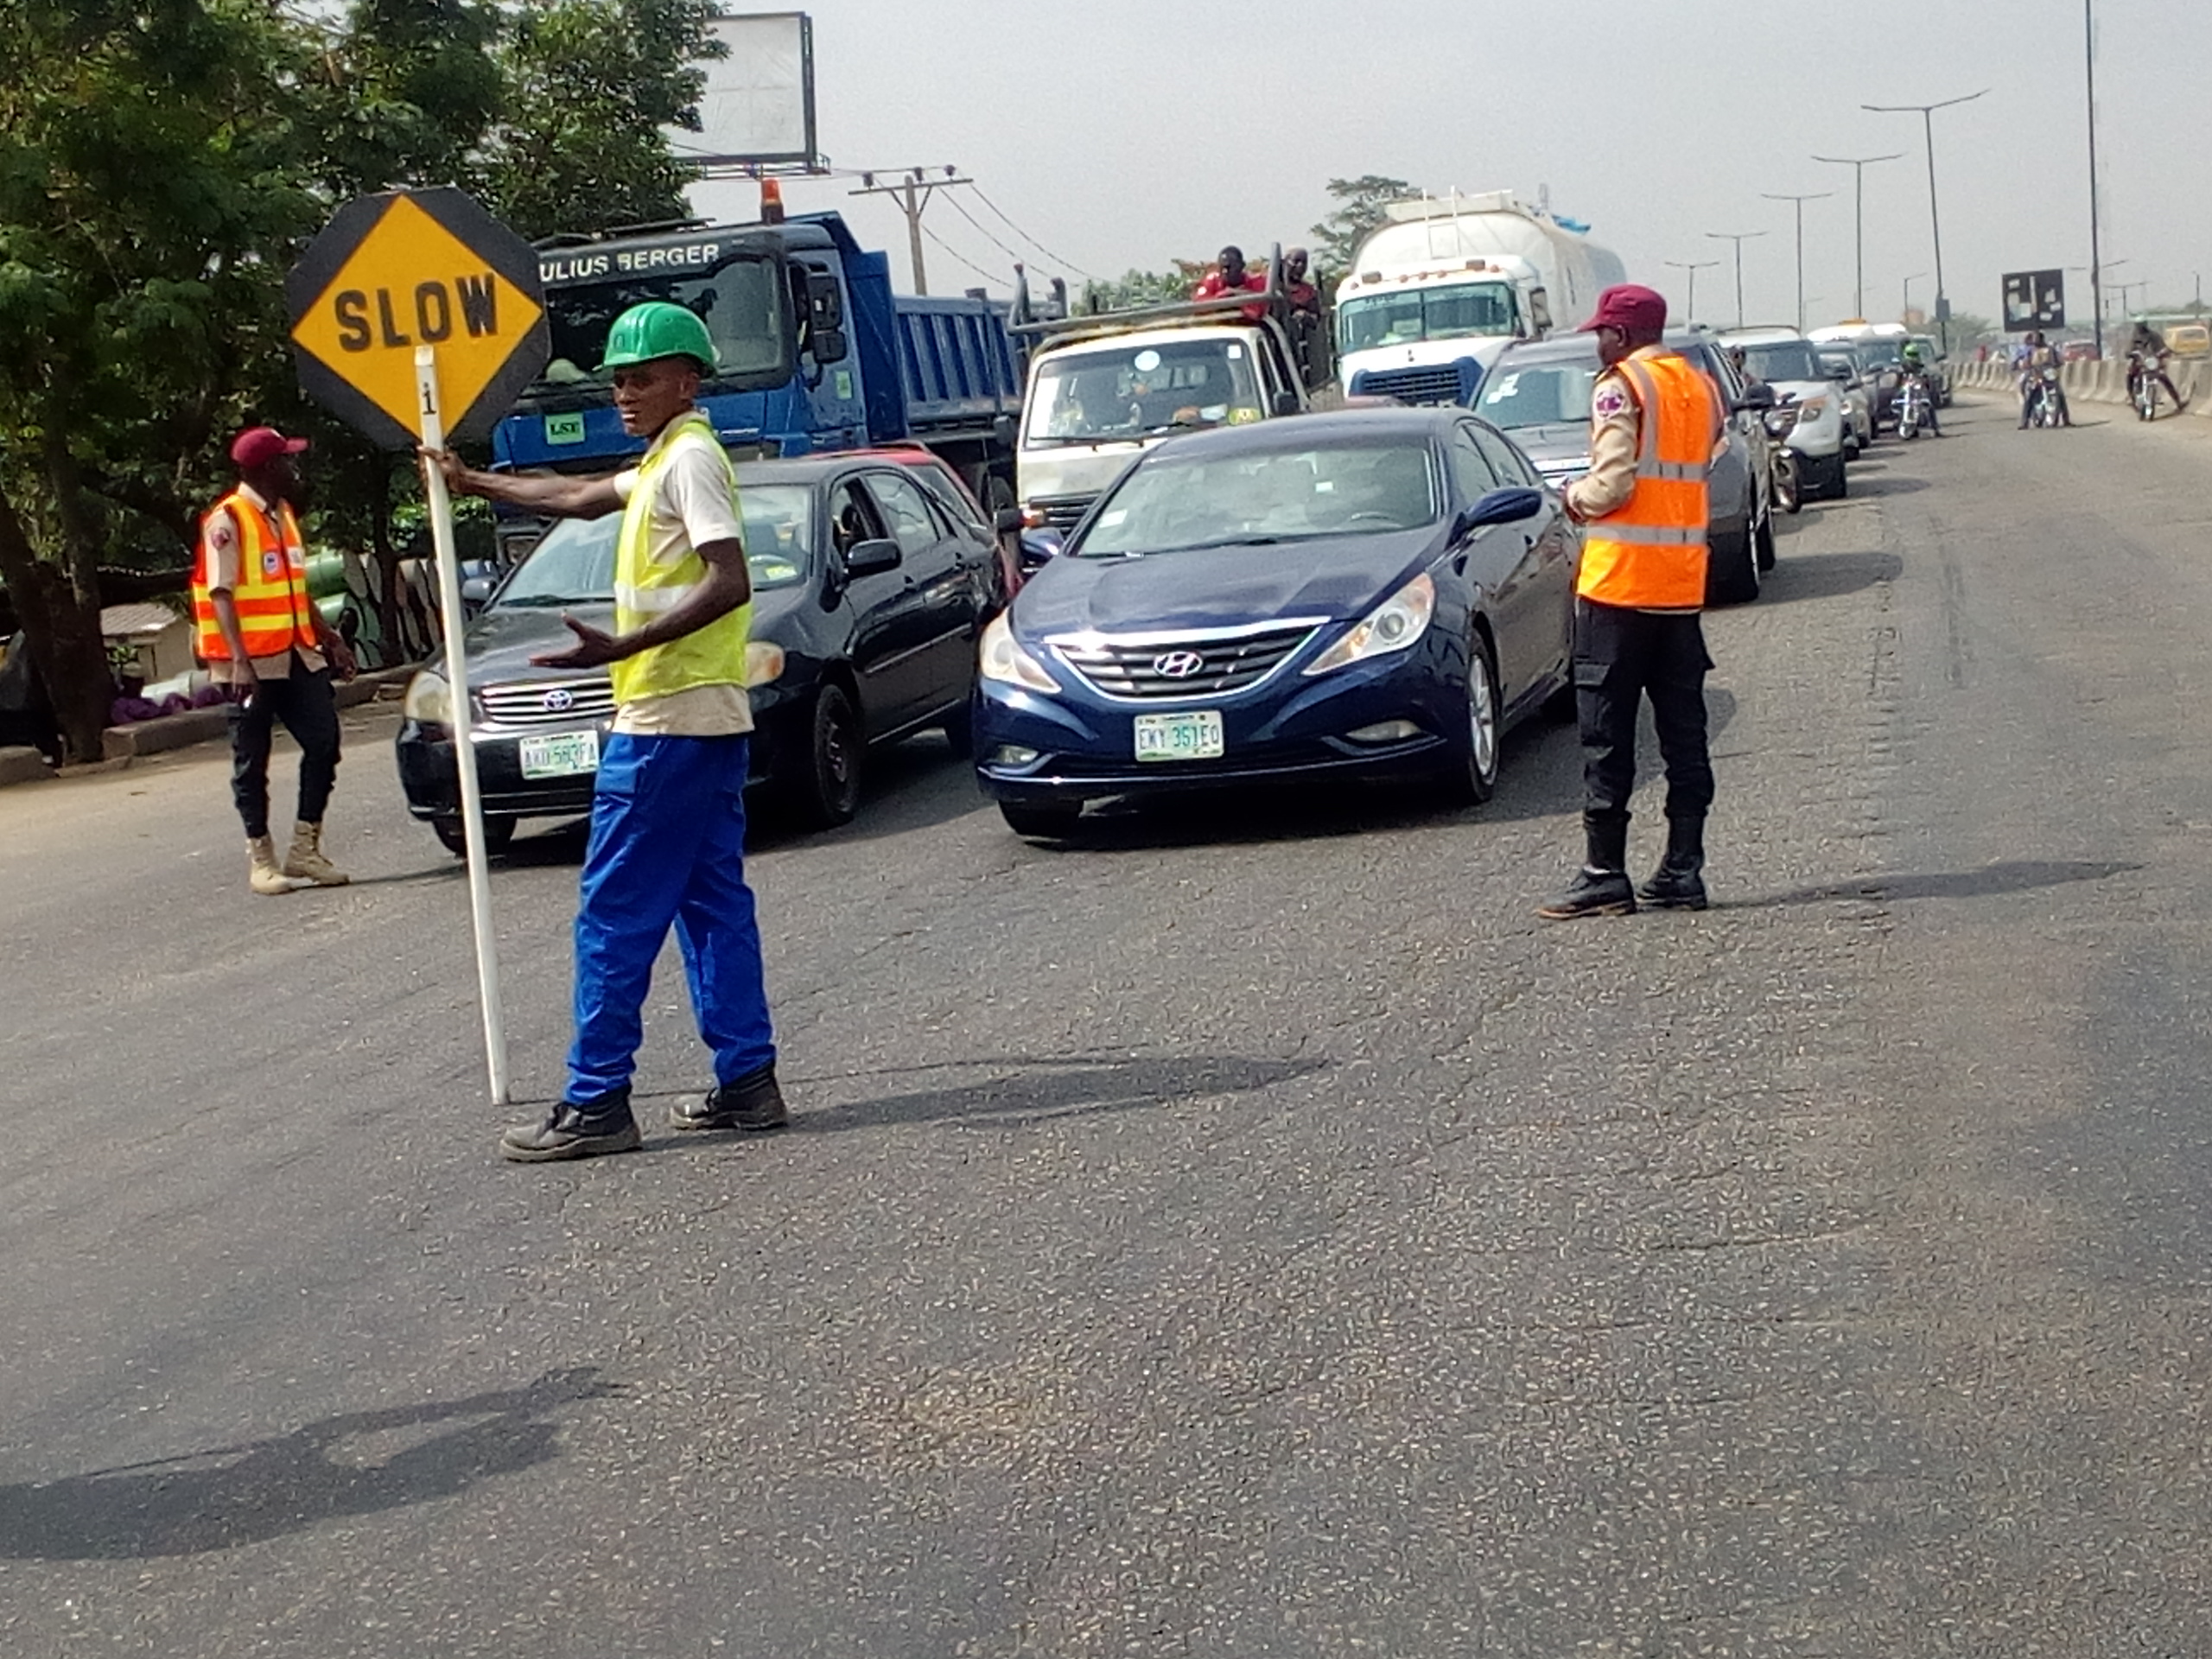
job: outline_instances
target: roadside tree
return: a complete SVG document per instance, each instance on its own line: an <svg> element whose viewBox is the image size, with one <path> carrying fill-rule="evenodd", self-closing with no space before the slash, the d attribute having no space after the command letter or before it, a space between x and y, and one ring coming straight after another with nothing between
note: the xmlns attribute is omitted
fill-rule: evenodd
<svg viewBox="0 0 2212 1659"><path fill-rule="evenodd" d="M1392 202L1421 195L1421 188L1404 180L1369 174L1355 179L1331 179L1325 187L1327 193L1339 206L1311 231L1315 240L1314 269L1325 291L1349 271L1360 243L1384 220L1384 209Z"/></svg>

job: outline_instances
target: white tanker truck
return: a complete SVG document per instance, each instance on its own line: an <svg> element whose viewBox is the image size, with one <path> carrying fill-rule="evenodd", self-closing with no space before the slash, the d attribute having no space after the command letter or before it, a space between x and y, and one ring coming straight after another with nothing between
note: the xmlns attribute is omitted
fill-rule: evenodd
<svg viewBox="0 0 2212 1659"><path fill-rule="evenodd" d="M1335 317L1341 383L1348 395L1388 396L1409 404L1470 403L1481 377L1510 342L1578 326L1604 288L1626 280L1619 257L1590 240L1584 227L1502 192L1393 203L1386 210L1386 221L1365 239L1337 294Z"/></svg>

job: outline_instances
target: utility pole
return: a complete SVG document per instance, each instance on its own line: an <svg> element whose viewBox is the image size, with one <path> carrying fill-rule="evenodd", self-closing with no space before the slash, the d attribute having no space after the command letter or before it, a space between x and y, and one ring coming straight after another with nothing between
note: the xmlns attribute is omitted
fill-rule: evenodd
<svg viewBox="0 0 2212 1659"><path fill-rule="evenodd" d="M1797 313L1796 326L1801 334L1804 332L1806 322L1806 305L1804 288L1803 205L1808 200L1828 198L1834 193L1819 193L1802 194L1762 193L1765 199L1790 201L1795 204Z"/></svg>
<svg viewBox="0 0 2212 1659"><path fill-rule="evenodd" d="M1701 269L1714 268L1720 263L1717 260L1690 263L1670 261L1662 262L1672 268L1685 270L1688 274L1688 292L1687 297L1685 323L1695 323L1694 289L1697 271Z"/></svg>
<svg viewBox="0 0 2212 1659"><path fill-rule="evenodd" d="M1943 280L1933 137L1932 116L1935 111L1971 102L1986 94L1988 88L1980 92L1932 104L1899 106L1861 105L1870 112L1916 112L1923 114L1928 165L1936 288L1935 308L1940 350L1948 353L1949 306Z"/></svg>
<svg viewBox="0 0 2212 1659"><path fill-rule="evenodd" d="M2084 0L2085 45L2085 83L2087 100L2090 226L2090 266L2095 349L2098 361L2103 359L2103 329L2098 168L2096 153L2096 103L2094 86L2095 35L2093 0Z"/></svg>
<svg viewBox="0 0 2212 1659"><path fill-rule="evenodd" d="M948 165L942 169L944 177L934 179L926 176L932 169L916 168L906 169L906 177L896 182L878 185L874 172L862 173L863 188L849 192L853 196L884 195L892 198L906 217L909 232L912 280L917 296L928 294L923 245L922 216L935 190L972 184L973 180L959 175L957 168Z"/></svg>
<svg viewBox="0 0 2212 1659"><path fill-rule="evenodd" d="M1864 226L1863 212L1864 198L1863 173L1866 166L1901 157L1901 152L1864 158L1845 158L1815 156L1812 159L1827 163L1853 166L1855 173L1855 290L1854 317L1862 321L1866 318L1864 289Z"/></svg>
<svg viewBox="0 0 2212 1659"><path fill-rule="evenodd" d="M1710 238L1731 240L1735 245L1736 324L1740 328L1745 321L1743 286L1742 242L1765 235L1765 231L1743 233L1706 233Z"/></svg>

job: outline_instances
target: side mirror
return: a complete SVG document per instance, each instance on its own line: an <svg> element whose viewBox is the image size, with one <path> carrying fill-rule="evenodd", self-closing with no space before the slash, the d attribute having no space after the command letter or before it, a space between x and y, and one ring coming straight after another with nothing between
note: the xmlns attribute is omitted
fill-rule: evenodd
<svg viewBox="0 0 2212 1659"><path fill-rule="evenodd" d="M810 271L807 277L807 302L811 326L817 330L842 331L844 318L842 292L833 276L823 271Z"/></svg>
<svg viewBox="0 0 2212 1659"><path fill-rule="evenodd" d="M1849 365L1842 363L1834 363L1829 365L1827 378L1839 384L1849 385L1853 378L1853 373Z"/></svg>
<svg viewBox="0 0 2212 1659"><path fill-rule="evenodd" d="M1014 443L1017 433L1017 422L1013 415L1002 413L995 417L992 428L994 441L1002 448L1011 448Z"/></svg>
<svg viewBox="0 0 2212 1659"><path fill-rule="evenodd" d="M818 365L826 365L840 361L849 355L849 347L845 335L841 329L817 327L812 333L810 348L812 355Z"/></svg>
<svg viewBox="0 0 2212 1659"><path fill-rule="evenodd" d="M472 616L481 610L488 601L496 585L496 578L489 575L474 575L463 578L460 585L460 594L465 614Z"/></svg>
<svg viewBox="0 0 2212 1659"><path fill-rule="evenodd" d="M841 565L847 578L855 579L891 571L899 568L902 561L902 556L897 542L888 539L872 539L857 543L842 556Z"/></svg>
<svg viewBox="0 0 2212 1659"><path fill-rule="evenodd" d="M994 528L998 534L1019 533L1025 526L1025 512L1016 505L999 508L994 516Z"/></svg>
<svg viewBox="0 0 2212 1659"><path fill-rule="evenodd" d="M1736 407L1738 412L1764 411L1776 407L1776 396L1770 385L1763 383L1748 385L1737 401Z"/></svg>
<svg viewBox="0 0 2212 1659"><path fill-rule="evenodd" d="M1276 391L1272 400L1272 412L1276 417L1298 414L1302 407L1299 396L1294 390L1283 389Z"/></svg>
<svg viewBox="0 0 2212 1659"><path fill-rule="evenodd" d="M1485 493L1472 506L1462 512L1453 525L1454 542L1479 529L1525 520L1541 512L1545 503L1542 491L1524 487L1497 489Z"/></svg>

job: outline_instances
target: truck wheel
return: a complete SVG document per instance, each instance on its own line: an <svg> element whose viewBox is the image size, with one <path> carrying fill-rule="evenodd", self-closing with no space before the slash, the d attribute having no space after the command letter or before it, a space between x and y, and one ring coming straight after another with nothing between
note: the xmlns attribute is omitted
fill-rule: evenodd
<svg viewBox="0 0 2212 1659"><path fill-rule="evenodd" d="M844 688L834 682L825 682L817 690L813 705L809 742L798 762L802 769L791 780L791 794L798 816L807 827L824 830L850 822L859 804L865 753L864 738L857 711Z"/></svg>
<svg viewBox="0 0 2212 1659"><path fill-rule="evenodd" d="M433 818L430 824L442 845L455 857L465 857L467 853L467 837L464 821L459 815ZM486 848L487 856L505 852L514 838L518 821L510 817L492 817L485 820Z"/></svg>

